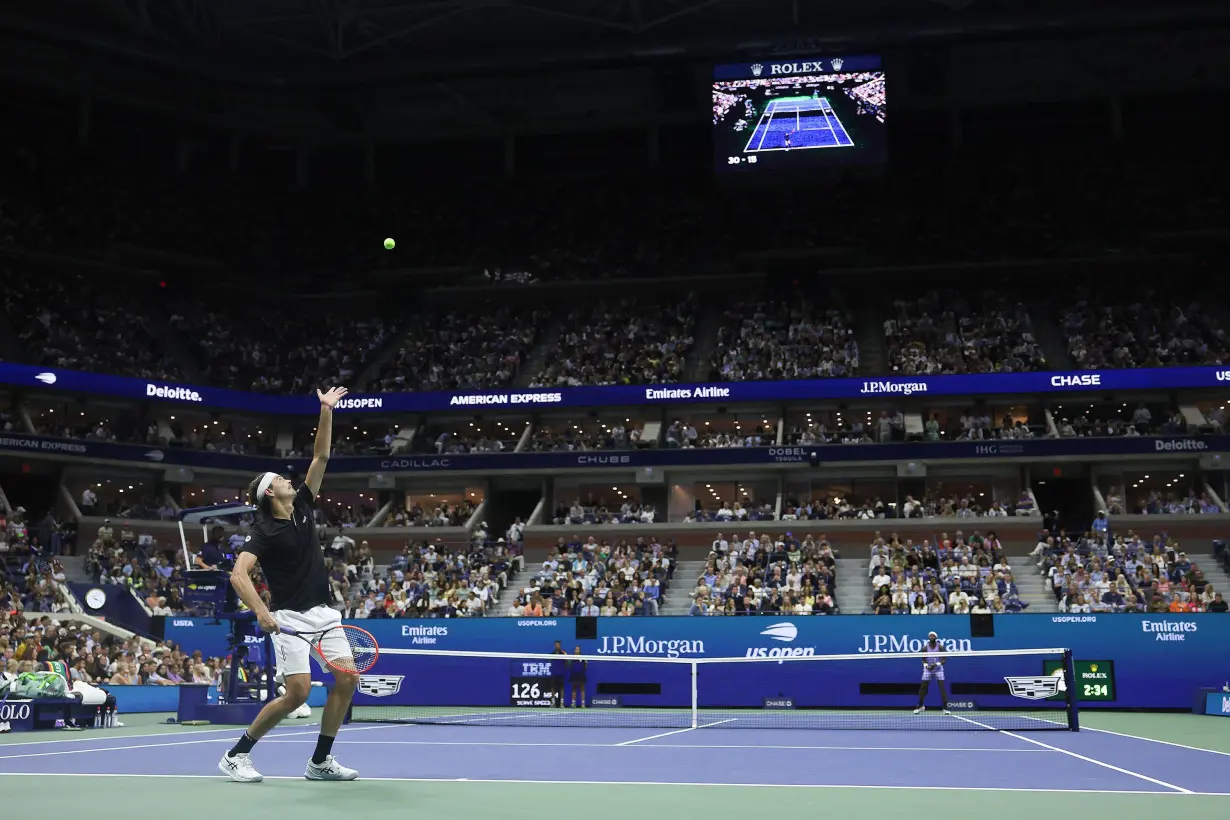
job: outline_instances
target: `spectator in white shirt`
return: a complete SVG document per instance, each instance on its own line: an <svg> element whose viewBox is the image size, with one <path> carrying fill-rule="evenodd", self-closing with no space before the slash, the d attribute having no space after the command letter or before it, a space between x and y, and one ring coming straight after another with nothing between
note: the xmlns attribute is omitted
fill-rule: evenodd
<svg viewBox="0 0 1230 820"><path fill-rule="evenodd" d="M518 516L509 527L506 533L506 538L509 543L520 544L523 539L524 525Z"/></svg>
<svg viewBox="0 0 1230 820"><path fill-rule="evenodd" d="M340 528L331 542L330 547L330 551L337 556L345 555L349 549L353 549L355 543L353 539L346 535Z"/></svg>

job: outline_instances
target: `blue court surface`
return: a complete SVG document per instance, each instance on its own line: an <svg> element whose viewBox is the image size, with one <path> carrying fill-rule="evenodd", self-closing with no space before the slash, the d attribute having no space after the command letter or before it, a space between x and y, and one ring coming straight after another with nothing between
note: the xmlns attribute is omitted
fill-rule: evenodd
<svg viewBox="0 0 1230 820"><path fill-rule="evenodd" d="M920 817L917 806L936 790L956 792L973 817L1017 817L1019 810L1046 811L1034 799L1043 797L1081 815L1132 818L1161 811L1196 812L1203 816L1230 816L1230 752L1092 729L1075 732L939 732L848 730L684 729L650 732L634 729L361 724L344 727L334 750L340 761L360 771L361 781L344 784L308 783L301 778L318 730L305 722L280 727L256 745L252 759L268 780L263 784L232 784L216 771L217 760L241 732L241 727L179 727L148 724L116 730L9 736L0 743L0 785L7 809L46 807L50 798L99 818L127 811L121 803L111 811L96 809L97 798L135 787L174 800L241 798L276 811L291 789L304 801L312 790L348 795L346 807L354 811L380 810L381 805L364 806L365 796L441 808L458 799L481 816L543 817L495 809L521 800L527 787L544 799L585 786L586 818L627 816L630 799L686 807L707 818L731 816L763 802L771 789L775 806L798 809L876 804ZM934 816L966 816L947 807ZM1144 716L1181 721L1184 716Z"/></svg>
<svg viewBox="0 0 1230 820"><path fill-rule="evenodd" d="M788 150L801 150L819 148L850 147L854 142L826 97L779 98L769 103L753 131L743 153Z"/></svg>

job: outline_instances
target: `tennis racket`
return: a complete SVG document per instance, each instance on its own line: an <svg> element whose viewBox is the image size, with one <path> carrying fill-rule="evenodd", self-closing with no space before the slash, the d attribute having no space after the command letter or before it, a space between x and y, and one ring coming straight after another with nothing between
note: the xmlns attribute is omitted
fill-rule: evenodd
<svg viewBox="0 0 1230 820"><path fill-rule="evenodd" d="M379 648L373 635L361 628L350 625L339 625L319 632L301 633L289 627L280 627L279 633L295 637L308 643L330 669L337 673L356 675L368 671L375 663L379 655ZM342 640L349 646L349 653L342 651Z"/></svg>

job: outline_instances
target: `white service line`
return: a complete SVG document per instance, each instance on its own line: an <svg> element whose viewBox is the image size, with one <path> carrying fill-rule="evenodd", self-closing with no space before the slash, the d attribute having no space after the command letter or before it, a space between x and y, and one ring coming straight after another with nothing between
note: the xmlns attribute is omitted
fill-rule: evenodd
<svg viewBox="0 0 1230 820"><path fill-rule="evenodd" d="M1194 751L1230 757L1230 752L1200 747L1144 736L1097 728L1081 725L1081 731L1089 731L1108 734L1120 737L1149 742Z"/></svg>
<svg viewBox="0 0 1230 820"><path fill-rule="evenodd" d="M1008 787L946 786L923 785L917 786L898 785L796 784L706 782L558 780L451 778L364 777L354 783L342 785L338 788L361 788L362 782L447 783L513 785L607 786L719 788L735 788L825 790L867 790L960 792L1037 793L1052 795L1073 793L1111 795L1143 795L1176 798L1187 796L1230 797L1230 792L1184 792L1101 789L1070 789L1050 787L1013 788ZM136 778L141 779L195 779L228 782L228 777L217 775L177 774L77 773L34 772L30 773L0 772L0 777ZM303 781L303 775L266 775L264 780L284 780Z"/></svg>
<svg viewBox="0 0 1230 820"><path fill-rule="evenodd" d="M697 729L706 728L736 721L737 717L714 722L695 727L675 730L614 744L614 746L619 747L627 746L659 738L694 731Z"/></svg>
<svg viewBox="0 0 1230 820"><path fill-rule="evenodd" d="M225 728L205 729L197 729L193 727L181 727L186 731L178 732L172 731L152 733L132 734L120 734L112 735L91 733L85 736L52 740L33 740L21 742L11 742L0 744L0 751L12 747L35 746L54 744L97 742L101 740L120 740L139 739L155 737L173 737L179 735L199 735L223 733L235 733L242 730L243 726L233 726ZM291 726L278 728L291 728L301 726L319 726L319 721L303 723L296 723ZM279 735L286 733L278 731ZM266 737L274 736L272 733ZM109 730L100 730L104 732Z"/></svg>
<svg viewBox="0 0 1230 820"><path fill-rule="evenodd" d="M1193 794L1192 791L1161 780L1065 749L1055 746L1009 731L997 730L993 727L957 714L952 714L956 718L1019 740L1066 755L1070 757L1155 784L1183 794Z"/></svg>
<svg viewBox="0 0 1230 820"><path fill-rule="evenodd" d="M129 750L215 743L223 743L230 742L231 738L227 737L129 745L121 746L111 746L83 749L66 749L53 751L0 755L0 760L34 758L103 752L103 753ZM285 733L276 737L283 737L317 734L316 730L299 732ZM339 732L359 732L382 727L360 727L358 728L343 728Z"/></svg>
<svg viewBox="0 0 1230 820"><path fill-rule="evenodd" d="M363 739L362 745L450 746L507 747L542 748L546 747L581 748L675 749L706 750L743 750L752 752L766 750L851 751L942 753L947 752L974 753L1050 754L1050 750L1034 748L988 748L860 746L790 745L656 744L645 746L603 743L545 743L523 742L447 741L388 741ZM306 739L261 741L262 743L311 744L316 741Z"/></svg>

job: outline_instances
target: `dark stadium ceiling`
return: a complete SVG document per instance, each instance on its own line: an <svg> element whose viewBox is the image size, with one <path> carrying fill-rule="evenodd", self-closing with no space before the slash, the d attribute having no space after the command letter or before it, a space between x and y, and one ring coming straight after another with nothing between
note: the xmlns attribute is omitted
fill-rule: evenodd
<svg viewBox="0 0 1230 820"><path fill-rule="evenodd" d="M382 74L429 73L520 65L660 58L689 54L708 57L744 53L786 53L902 39L1003 33L1016 29L1061 29L1067 26L1107 25L1142 14L1142 22L1184 14L1189 8L1224 9L1224 2L1191 5L1160 0L736 0L88 0L40 0L36 3L7 4L0 11L0 31L232 78L289 84L348 82Z"/></svg>
<svg viewBox="0 0 1230 820"><path fill-rule="evenodd" d="M429 132L434 138L521 132L533 111L533 129L548 131L691 121L706 108L706 62L768 56L916 46L919 50L950 43L1083 37L1071 50L1083 64L1099 60L1091 48L1127 53L1126 63L1175 47L1173 30L1209 31L1230 21L1228 0L857 0L332 0L40 0L0 5L0 77L16 86L150 109L231 132L301 143L403 138ZM1123 48L1102 35L1111 29L1138 40ZM1221 39L1207 50L1224 54ZM1064 70L1067 56L1050 63Z"/></svg>

